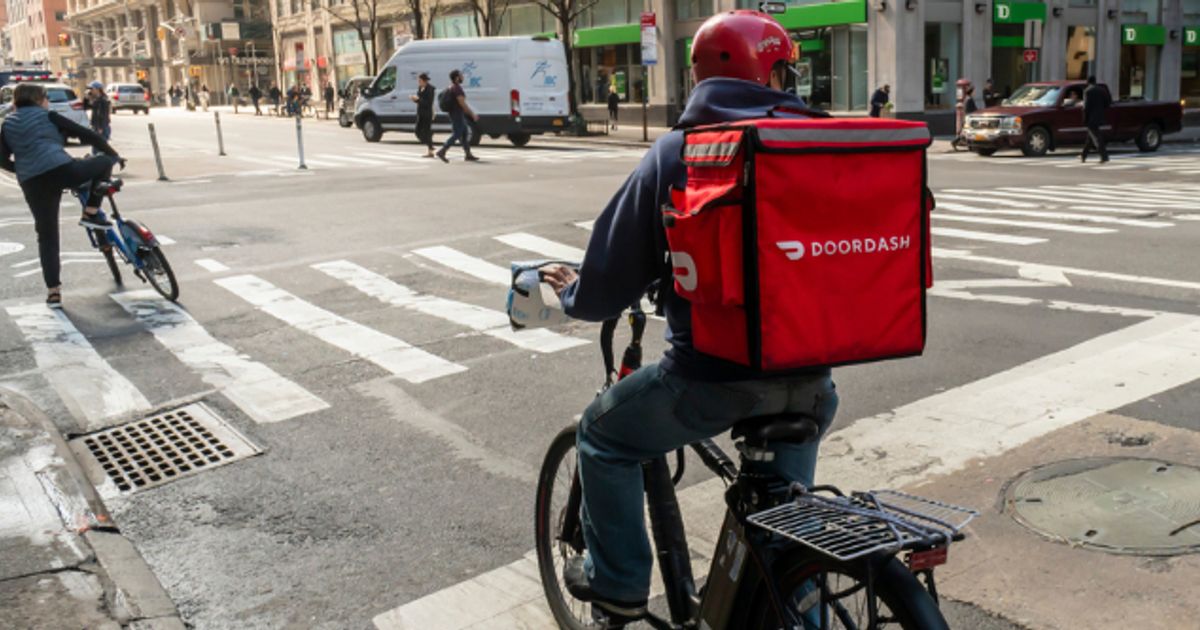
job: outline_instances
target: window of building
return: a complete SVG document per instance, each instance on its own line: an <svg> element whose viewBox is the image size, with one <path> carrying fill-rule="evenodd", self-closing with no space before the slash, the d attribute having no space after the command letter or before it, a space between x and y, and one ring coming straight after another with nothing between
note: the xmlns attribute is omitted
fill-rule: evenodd
<svg viewBox="0 0 1200 630"><path fill-rule="evenodd" d="M1069 0L1068 6L1078 8L1094 8L1097 4L1097 0Z"/></svg>
<svg viewBox="0 0 1200 630"><path fill-rule="evenodd" d="M541 6L534 4L528 4L520 6L511 7L505 16L501 25L501 35L532 35L554 30L553 20L548 18Z"/></svg>
<svg viewBox="0 0 1200 630"><path fill-rule="evenodd" d="M644 85L639 44L620 44L622 45L582 48L575 51L580 80L576 83L581 103L606 103L609 91L615 91L623 102L641 103Z"/></svg>
<svg viewBox="0 0 1200 630"><path fill-rule="evenodd" d="M435 19L433 25L433 38L459 38L478 37L478 31L476 21L473 14L469 13L442 16Z"/></svg>
<svg viewBox="0 0 1200 630"><path fill-rule="evenodd" d="M835 111L852 111L866 109L868 100L867 85L867 31L865 25L849 25L812 30L800 31L796 33L801 50L800 57L786 81L785 89L801 97L806 103L819 109Z"/></svg>
<svg viewBox="0 0 1200 630"><path fill-rule="evenodd" d="M1182 57L1180 95L1186 107L1193 108L1200 107L1200 46L1190 46L1182 48Z"/></svg>
<svg viewBox="0 0 1200 630"><path fill-rule="evenodd" d="M66 17L66 11L55 11L55 20L59 22L65 21Z"/></svg>
<svg viewBox="0 0 1200 630"><path fill-rule="evenodd" d="M714 0L675 0L676 19L682 20L703 18L713 14L713 10Z"/></svg>
<svg viewBox="0 0 1200 630"><path fill-rule="evenodd" d="M946 109L955 107L956 80L961 74L960 66L961 48L961 25L957 23L938 23L932 22L925 25L925 102L927 109Z"/></svg>
<svg viewBox="0 0 1200 630"><path fill-rule="evenodd" d="M1095 28L1084 26L1068 26L1066 57L1066 73L1065 78L1069 80L1083 80L1094 73L1096 42Z"/></svg>
<svg viewBox="0 0 1200 630"><path fill-rule="evenodd" d="M581 27L594 27L618 25L631 23L632 20L628 0L600 0L581 16Z"/></svg>
<svg viewBox="0 0 1200 630"><path fill-rule="evenodd" d="M1159 23L1161 4L1161 0L1123 0L1121 4L1121 10L1123 15L1127 17L1143 17L1147 23Z"/></svg>
<svg viewBox="0 0 1200 630"><path fill-rule="evenodd" d="M1158 92L1157 88L1159 53L1160 47L1147 45L1121 45L1120 80L1118 96L1123 99L1152 99L1157 97Z"/></svg>

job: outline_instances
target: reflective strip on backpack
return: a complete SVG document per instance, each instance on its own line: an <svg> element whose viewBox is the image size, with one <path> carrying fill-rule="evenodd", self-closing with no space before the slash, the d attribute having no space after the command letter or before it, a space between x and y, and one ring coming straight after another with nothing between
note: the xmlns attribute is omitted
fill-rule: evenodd
<svg viewBox="0 0 1200 630"><path fill-rule="evenodd" d="M758 132L759 138L765 142L840 144L876 144L903 143L921 141L927 142L931 139L927 126L916 127L877 129L810 129L759 127Z"/></svg>
<svg viewBox="0 0 1200 630"><path fill-rule="evenodd" d="M731 163L737 153L741 142L712 142L706 143L687 144L684 149L684 158L690 165L704 165L725 166Z"/></svg>

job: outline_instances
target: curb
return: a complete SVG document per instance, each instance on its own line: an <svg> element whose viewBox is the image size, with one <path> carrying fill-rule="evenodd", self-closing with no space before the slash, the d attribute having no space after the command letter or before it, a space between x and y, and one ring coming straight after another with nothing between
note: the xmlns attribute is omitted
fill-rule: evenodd
<svg viewBox="0 0 1200 630"><path fill-rule="evenodd" d="M107 607L116 622L140 630L186 630L187 626L181 619L173 602L147 563L130 541L122 535L70 447L50 418L31 401L18 393L0 386L0 403L25 420L28 425L41 428L49 437L73 487L62 489L74 495L70 504L77 506L66 525L75 530L87 544L101 570L98 576L103 582Z"/></svg>

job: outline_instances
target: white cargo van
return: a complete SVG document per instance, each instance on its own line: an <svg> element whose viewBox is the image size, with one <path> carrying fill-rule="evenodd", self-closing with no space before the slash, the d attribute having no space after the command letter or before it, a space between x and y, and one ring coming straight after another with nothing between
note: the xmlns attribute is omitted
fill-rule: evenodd
<svg viewBox="0 0 1200 630"><path fill-rule="evenodd" d="M472 143L477 145L484 133L494 139L505 134L516 147L525 145L532 135L565 129L569 114L567 69L563 45L556 39L529 36L461 39L412 40L397 51L370 85L364 89L353 119L368 142L377 142L385 131L412 131L416 125L416 105L409 96L416 94L418 74L426 72L439 93L448 86L450 70L459 69L464 77L462 85L469 105L480 117L472 126ZM449 132L449 118L439 110L435 99L434 132Z"/></svg>

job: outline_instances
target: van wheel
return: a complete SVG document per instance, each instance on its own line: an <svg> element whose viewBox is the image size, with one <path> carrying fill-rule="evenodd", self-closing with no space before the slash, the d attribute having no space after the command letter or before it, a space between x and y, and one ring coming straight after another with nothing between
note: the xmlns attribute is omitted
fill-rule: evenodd
<svg viewBox="0 0 1200 630"><path fill-rule="evenodd" d="M527 133L508 133L508 138L513 145L517 147L522 147L528 144L531 138L531 135Z"/></svg>
<svg viewBox="0 0 1200 630"><path fill-rule="evenodd" d="M1136 140L1136 144L1140 151L1145 152L1154 152L1160 147L1162 140L1162 133L1161 129L1157 123L1148 123L1140 132Z"/></svg>
<svg viewBox="0 0 1200 630"><path fill-rule="evenodd" d="M361 126L362 132L364 137L367 142L379 142L382 136L383 132L382 128L377 118L371 114L363 118Z"/></svg>
<svg viewBox="0 0 1200 630"><path fill-rule="evenodd" d="M1025 144L1020 148L1025 156L1034 157L1044 156L1050 150L1051 139L1048 131L1043 127L1034 127L1027 132Z"/></svg>
<svg viewBox="0 0 1200 630"><path fill-rule="evenodd" d="M478 124L474 122L469 122L470 134L470 146L477 146L481 145L483 133L479 128Z"/></svg>

